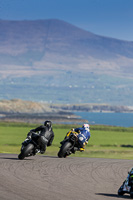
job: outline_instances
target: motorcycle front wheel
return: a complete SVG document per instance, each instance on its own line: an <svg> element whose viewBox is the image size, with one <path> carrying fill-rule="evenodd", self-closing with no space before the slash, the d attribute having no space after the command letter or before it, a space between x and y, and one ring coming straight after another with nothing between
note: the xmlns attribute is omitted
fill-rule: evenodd
<svg viewBox="0 0 133 200"><path fill-rule="evenodd" d="M118 191L118 195L121 196L125 195L124 194L123 189L120 187Z"/></svg>
<svg viewBox="0 0 133 200"><path fill-rule="evenodd" d="M70 154L70 149L72 148L72 144L69 142L67 142L63 144L60 149L58 153L58 157L61 158L63 158L64 156L64 158L68 155Z"/></svg>
<svg viewBox="0 0 133 200"><path fill-rule="evenodd" d="M29 156L32 155L34 147L34 145L30 143L22 149L20 154L18 155L18 159L23 160L24 158Z"/></svg>

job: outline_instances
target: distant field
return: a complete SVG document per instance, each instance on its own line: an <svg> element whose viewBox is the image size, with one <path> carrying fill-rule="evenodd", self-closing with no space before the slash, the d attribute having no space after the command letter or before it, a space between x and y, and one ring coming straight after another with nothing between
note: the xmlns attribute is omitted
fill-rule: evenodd
<svg viewBox="0 0 133 200"><path fill-rule="evenodd" d="M127 159L133 159L133 128L110 127L108 127L110 126L91 126L91 137L87 146L86 147L86 151L81 153L82 152L76 152L76 154L71 156L93 157L106 158ZM9 153L18 154L20 151L21 145L30 129L34 128L38 126L38 124L13 123L2 123L1 121L0 126L0 153ZM45 155L51 155L56 156L58 151L59 151L60 141L62 141L66 134L68 130L69 130L76 125L57 125L53 124L53 129L55 133L55 137L52 146L47 148Z"/></svg>

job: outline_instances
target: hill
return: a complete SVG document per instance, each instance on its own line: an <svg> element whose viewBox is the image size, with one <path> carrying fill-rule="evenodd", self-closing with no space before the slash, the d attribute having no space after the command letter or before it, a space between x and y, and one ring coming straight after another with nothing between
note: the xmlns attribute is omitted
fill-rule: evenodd
<svg viewBox="0 0 133 200"><path fill-rule="evenodd" d="M133 74L133 42L125 41L120 40L97 35L81 29L61 20L49 19L50 20L22 21L12 21L0 20L0 91L0 98L6 99L19 98L29 100L42 101L58 103L86 103L90 102L99 103L106 103L126 105L132 105L132 100L133 96L132 92Z"/></svg>
<svg viewBox="0 0 133 200"><path fill-rule="evenodd" d="M13 99L11 100L0 100L0 121L16 122L41 123L45 121L46 120L50 120L55 123L69 123L82 122L83 120L79 118L81 117L75 115L69 110L64 110L60 107L55 108L51 106L52 105L46 103L42 103L30 101L24 101L20 99Z"/></svg>
<svg viewBox="0 0 133 200"><path fill-rule="evenodd" d="M44 103L29 101L24 101L20 99L14 99L10 100L0 100L0 121L11 121L20 122L41 123L46 120L50 120L54 122L55 123L76 123L89 122L85 119L81 119L81 117L74 114L75 111L92 112L129 112L133 113L133 107L123 106L114 106L106 104L56 104L52 104Z"/></svg>

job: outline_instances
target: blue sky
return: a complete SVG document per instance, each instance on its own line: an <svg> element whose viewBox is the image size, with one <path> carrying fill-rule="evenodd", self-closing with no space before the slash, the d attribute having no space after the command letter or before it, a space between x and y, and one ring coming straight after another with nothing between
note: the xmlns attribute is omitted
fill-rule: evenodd
<svg viewBox="0 0 133 200"><path fill-rule="evenodd" d="M77 26L85 30L90 31L96 34L115 38L124 40L133 41L133 0L0 0L0 19L11 20L25 20L48 19L60 19Z"/></svg>

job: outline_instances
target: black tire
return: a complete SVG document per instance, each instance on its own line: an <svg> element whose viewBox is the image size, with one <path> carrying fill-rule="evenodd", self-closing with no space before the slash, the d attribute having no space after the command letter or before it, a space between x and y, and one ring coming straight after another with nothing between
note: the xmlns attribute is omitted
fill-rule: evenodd
<svg viewBox="0 0 133 200"><path fill-rule="evenodd" d="M65 157L64 158L68 155L69 155L69 150L71 149L72 145L70 142L67 142L63 144L60 149L58 153L58 157L61 158Z"/></svg>
<svg viewBox="0 0 133 200"><path fill-rule="evenodd" d="M122 189L121 187L118 191L118 195L121 196L125 195L124 194L123 190Z"/></svg>
<svg viewBox="0 0 133 200"><path fill-rule="evenodd" d="M133 190L131 190L130 192L130 196L133 200Z"/></svg>
<svg viewBox="0 0 133 200"><path fill-rule="evenodd" d="M23 160L25 158L21 153L18 155L18 159Z"/></svg>
<svg viewBox="0 0 133 200"><path fill-rule="evenodd" d="M18 156L18 159L22 160L26 157L27 157L31 154L32 154L34 147L34 145L30 143L28 145L24 147L24 148Z"/></svg>

